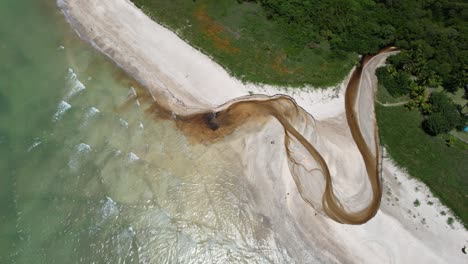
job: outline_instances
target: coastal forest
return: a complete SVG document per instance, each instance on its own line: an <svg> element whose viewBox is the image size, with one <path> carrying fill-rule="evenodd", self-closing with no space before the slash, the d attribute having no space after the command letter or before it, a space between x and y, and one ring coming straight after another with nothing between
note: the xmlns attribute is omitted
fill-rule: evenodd
<svg viewBox="0 0 468 264"><path fill-rule="evenodd" d="M359 56L376 53L384 47L396 46L400 52L389 57L386 64L377 70L379 85L376 101L376 113L382 142L398 165L406 168L411 175L420 179L468 226L468 205L466 201L468 186L468 133L462 131L467 126L468 98L468 2L461 0L159 0L131 0L134 4L155 20L169 28L192 45L211 57L221 65L232 75L245 82L262 83L296 88L337 86L360 60Z"/></svg>
<svg viewBox="0 0 468 264"><path fill-rule="evenodd" d="M387 66L377 71L378 79L392 96L408 95L409 99L405 106L409 109L418 109L427 117L422 124L426 132L432 135L446 133L455 128L461 131L466 125L467 119L461 112L465 106L456 104L443 92L434 92L429 97L426 88L442 87L446 92L454 93L466 87L465 98L468 94L468 2L456 1L422 0L382 0L378 1L366 0L325 0L313 1L295 0L291 1L277 0L260 0L259 2L264 9L268 18L278 22L284 34L292 40L287 52L293 55L301 52L304 48L318 46L320 42L328 43L333 53L340 54L350 53L365 54L374 54L384 47L390 45L398 47L402 52L389 58Z"/></svg>

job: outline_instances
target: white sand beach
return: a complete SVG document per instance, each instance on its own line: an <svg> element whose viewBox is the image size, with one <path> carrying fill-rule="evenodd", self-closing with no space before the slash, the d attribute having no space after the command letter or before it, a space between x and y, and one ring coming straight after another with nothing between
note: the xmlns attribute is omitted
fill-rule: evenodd
<svg viewBox="0 0 468 264"><path fill-rule="evenodd" d="M265 85L245 84L234 78L222 67L164 27L153 21L128 0L57 0L58 5L71 25L81 37L107 56L150 91L156 102L177 114L183 115L205 110L227 107L226 103L244 99L267 98L260 96L281 94L291 96L298 105L313 117L314 123L310 126L295 119L295 128L311 142L327 163L332 176L335 194L342 201L345 208L351 211L362 210L373 198L363 159L354 141L346 120L344 97L346 87L350 74L340 85L326 89L316 89L309 87L298 89ZM403 168L398 168L384 150L382 183L383 195L379 212L369 221L361 225L345 225L333 221L318 208L311 208L301 197L291 174L284 144L284 130L280 123L273 119L261 127L252 128L252 124L245 125L246 132L238 133L228 142L238 150L244 170L241 174L256 194L252 201L258 213L269 219L270 228L274 231L276 239L288 247L288 255L298 263L320 262L325 263L465 263L468 257L461 252L463 245L468 245L468 233L457 220L451 227L446 222L447 216L442 216L441 211L450 212L430 192L424 184L410 177ZM374 98L377 81L374 73L376 68L383 64L389 53L375 56L364 68L355 107L361 131L369 148L376 156ZM323 192L323 180L302 179L313 200L319 200ZM315 161L303 161L307 166L316 167ZM412 204L418 198L422 203L417 208ZM249 91L259 95L249 97Z"/></svg>

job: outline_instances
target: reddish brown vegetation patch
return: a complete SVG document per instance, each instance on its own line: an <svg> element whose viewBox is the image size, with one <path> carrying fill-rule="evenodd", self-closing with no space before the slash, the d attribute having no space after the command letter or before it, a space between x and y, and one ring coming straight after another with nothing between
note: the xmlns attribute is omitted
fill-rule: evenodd
<svg viewBox="0 0 468 264"><path fill-rule="evenodd" d="M200 6L195 12L195 17L199 23L202 29L202 33L212 41L216 48L225 51L229 53L237 53L241 51L237 47L233 47L232 43L226 38L221 35L225 32L224 27L220 24L207 15L205 6Z"/></svg>
<svg viewBox="0 0 468 264"><path fill-rule="evenodd" d="M272 66L273 70L278 73L282 75L288 74L292 74L296 72L299 68L295 69L292 69L284 65L283 62L287 57L287 56L284 52L280 52L275 58L275 60Z"/></svg>
<svg viewBox="0 0 468 264"><path fill-rule="evenodd" d="M273 66L271 67L277 72L281 74L285 74L290 72L288 68L282 65L283 60L287 57L286 56L284 53L281 53L276 56Z"/></svg>

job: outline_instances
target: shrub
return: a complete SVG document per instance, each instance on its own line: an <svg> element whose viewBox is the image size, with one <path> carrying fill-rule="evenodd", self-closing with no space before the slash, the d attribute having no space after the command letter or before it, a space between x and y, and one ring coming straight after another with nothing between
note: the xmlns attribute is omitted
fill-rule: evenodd
<svg viewBox="0 0 468 264"><path fill-rule="evenodd" d="M445 93L440 92L436 92L431 94L429 101L431 105L432 112L423 122L423 127L428 134L433 135L437 135L441 133L446 133L455 128L459 128L464 127L466 123L466 119L462 116L457 105L451 101Z"/></svg>
<svg viewBox="0 0 468 264"><path fill-rule="evenodd" d="M441 133L445 133L449 131L450 131L451 127L449 122L448 121L443 115L442 113L433 113L427 117L423 122L423 127L426 132L431 135L435 136Z"/></svg>
<svg viewBox="0 0 468 264"><path fill-rule="evenodd" d="M448 225L452 225L454 222L454 218L450 217L448 217L447 222Z"/></svg>
<svg viewBox="0 0 468 264"><path fill-rule="evenodd" d="M393 66L387 66L385 67L381 67L377 69L376 74L378 79L387 90L393 97L401 96L408 93L412 81L410 75L402 71L398 71L398 72L394 70Z"/></svg>

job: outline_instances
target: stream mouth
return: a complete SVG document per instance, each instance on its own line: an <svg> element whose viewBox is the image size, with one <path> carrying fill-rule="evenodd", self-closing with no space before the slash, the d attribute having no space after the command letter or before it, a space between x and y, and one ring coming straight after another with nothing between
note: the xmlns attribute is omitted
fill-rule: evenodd
<svg viewBox="0 0 468 264"><path fill-rule="evenodd" d="M383 53L394 51L395 47L388 47L381 50L378 54L363 56L360 63L353 72L347 86L345 97L345 107L347 123L354 141L364 161L367 177L372 189L372 199L366 207L358 211L348 211L342 204L333 191L333 182L330 170L324 158L312 143L303 134L315 131L315 122L314 117L297 105L293 98L285 95L278 95L270 97L258 96L245 97L229 102L214 109L186 115L176 114L153 101L147 112L159 118L174 120L177 126L192 142L205 143L216 142L231 134L238 128L244 124L255 122L261 124L271 119L276 119L283 127L285 135L284 142L290 170L298 191L305 202L317 210L322 210L332 219L340 223L349 224L363 224L372 218L378 211L382 194L381 182L379 172L379 158L374 154L379 152L377 123L373 124L375 153L365 140L359 124L358 116L356 112L355 105L360 85L360 80L363 69L372 58ZM301 180L318 171L321 172L325 187L321 201L309 198L308 192ZM308 159L313 159L317 166L314 170L298 170L297 167L305 167L296 159L296 155L307 155ZM152 98L145 89L140 89L137 96L151 102ZM296 154L292 149L298 149L297 143L303 148Z"/></svg>
<svg viewBox="0 0 468 264"><path fill-rule="evenodd" d="M317 208L321 208L325 188L312 192L303 178L313 174L319 185L326 181L321 168L302 142L305 138L314 148L319 135L314 138L317 123L288 97L247 97L243 99L256 100L208 110L193 116L177 115L154 104L152 96L121 69L79 39L66 22L54 1L47 0L1 1L0 34L5 37L0 49L4 62L0 67L0 74L6 83L1 89L0 96L0 188L1 192L0 263L256 263L303 263L320 262L322 248L309 244L286 207L296 193L291 178L284 177L275 182L279 189L249 181L271 175L276 178L289 169L299 176L296 185L301 194ZM274 159L276 154L286 156L281 132L286 129L284 142L288 147L289 163L268 163L269 159L248 161L237 151L245 145L269 143L271 147L262 149ZM262 189L267 192L264 197L275 198L275 208L260 205ZM249 175L244 166L263 162L259 167L263 175ZM317 166L304 173L302 155ZM255 131L273 132L265 138ZM341 250L331 247L334 254ZM254 135L245 139L244 133ZM316 226L318 232L327 232ZM243 125L249 125L246 133Z"/></svg>

